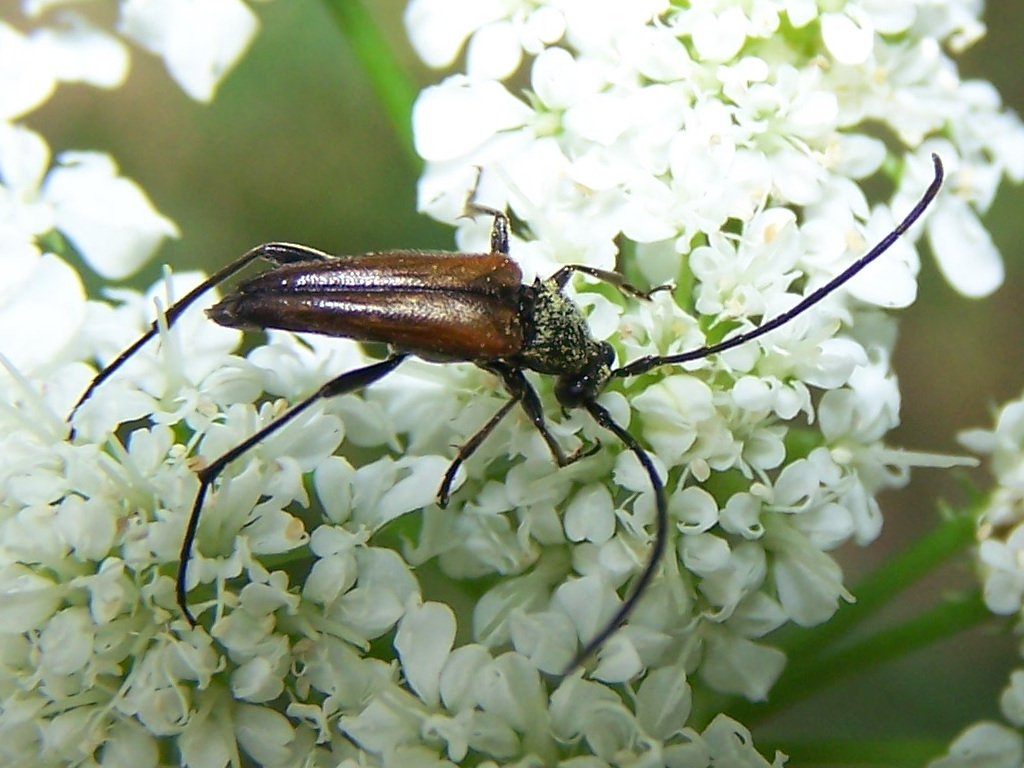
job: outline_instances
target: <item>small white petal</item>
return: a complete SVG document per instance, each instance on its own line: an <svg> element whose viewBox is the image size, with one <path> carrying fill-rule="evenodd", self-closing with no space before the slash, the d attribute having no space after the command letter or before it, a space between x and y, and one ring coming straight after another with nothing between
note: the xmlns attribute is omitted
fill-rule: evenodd
<svg viewBox="0 0 1024 768"><path fill-rule="evenodd" d="M449 464L449 460L440 456L408 456L396 460L386 457L356 470L352 503L356 520L374 530L411 511L429 506L435 502L437 487Z"/></svg>
<svg viewBox="0 0 1024 768"><path fill-rule="evenodd" d="M527 730L530 724L536 722L537 712L545 709L545 698L537 671L531 667L528 660L516 653L507 653L498 657L478 675L477 698L481 709L502 720L504 724L522 732Z"/></svg>
<svg viewBox="0 0 1024 768"><path fill-rule="evenodd" d="M529 43L524 43L524 48L534 54L538 53L542 46L554 44L565 34L565 18L562 12L551 6L542 6L533 11L528 18L524 26L524 33L533 40Z"/></svg>
<svg viewBox="0 0 1024 768"><path fill-rule="evenodd" d="M42 627L50 619L62 600L62 588L57 587L54 583L31 572L28 568L18 565L8 565L0 570L0 634L18 634Z"/></svg>
<svg viewBox="0 0 1024 768"><path fill-rule="evenodd" d="M210 101L220 81L242 56L254 37L258 27L257 17L241 0L126 0L121 5L120 31L149 50L162 56L171 75L188 95L199 101Z"/></svg>
<svg viewBox="0 0 1024 768"><path fill-rule="evenodd" d="M835 613L840 598L852 599L843 585L841 569L832 558L820 550L809 540L794 529L784 533L777 528L768 530L774 546L779 546L774 537L783 535L788 542L776 550L772 565L772 573L776 583L780 602L793 621L802 626L813 626L827 620Z"/></svg>
<svg viewBox="0 0 1024 768"><path fill-rule="evenodd" d="M100 561L111 551L118 533L117 527L123 521L118 518L119 510L105 498L98 498L85 500L75 495L69 495L62 500L57 507L57 514L53 523L62 540L80 559Z"/></svg>
<svg viewBox="0 0 1024 768"><path fill-rule="evenodd" d="M596 680L613 684L626 682L638 676L643 670L643 663L636 647L626 632L620 632L610 637L597 652L598 664L590 675Z"/></svg>
<svg viewBox="0 0 1024 768"><path fill-rule="evenodd" d="M502 80L510 76L517 70L522 59L522 51L512 24L508 22L499 22L485 26L473 35L467 50L467 72L472 78Z"/></svg>
<svg viewBox="0 0 1024 768"><path fill-rule="evenodd" d="M748 21L740 7L730 6L718 15L707 13L703 14L693 30L692 39L700 59L709 62L725 62L736 57L746 40Z"/></svg>
<svg viewBox="0 0 1024 768"><path fill-rule="evenodd" d="M357 550L356 555L359 567L357 587L345 594L340 601L345 619L351 622L370 637L375 637L391 628L403 614L408 606L414 604L420 599L418 585L408 566L397 553L391 550L370 548Z"/></svg>
<svg viewBox="0 0 1024 768"><path fill-rule="evenodd" d="M230 682L232 693L236 699L254 702L264 702L274 700L282 691L284 686L282 675L275 670L268 659L257 656L241 664L231 673Z"/></svg>
<svg viewBox="0 0 1024 768"><path fill-rule="evenodd" d="M236 707L234 712L235 732L239 744L258 764L266 766L286 764L290 755L289 748L295 738L295 732L291 724L281 713L267 707L243 704Z"/></svg>
<svg viewBox="0 0 1024 768"><path fill-rule="evenodd" d="M845 13L823 13L821 19L822 37L826 47L839 62L849 65L859 65L866 62L871 53L874 40L874 28L866 14L852 6L847 8Z"/></svg>
<svg viewBox="0 0 1024 768"><path fill-rule="evenodd" d="M477 701L475 687L476 675L483 669L492 663L491 655L482 645L468 644L459 647L450 654L441 674L440 691L444 705L449 711L458 712L475 707Z"/></svg>
<svg viewBox="0 0 1024 768"><path fill-rule="evenodd" d="M452 63L468 37L476 30L488 23L500 19L504 14L503 4L497 0L412 0L407 6L404 16L405 26L414 49L428 66L438 68L447 67Z"/></svg>
<svg viewBox="0 0 1024 768"><path fill-rule="evenodd" d="M588 96L570 107L566 112L564 118L565 131L601 145L610 146L630 127L633 118L627 100L616 95L599 93Z"/></svg>
<svg viewBox="0 0 1024 768"><path fill-rule="evenodd" d="M492 81L473 83L461 78L452 77L437 86L430 87L421 92L414 105L412 118L417 151L425 160L439 162L470 154L498 133L523 126L530 118L532 111L527 105L513 96L499 83Z"/></svg>
<svg viewBox="0 0 1024 768"><path fill-rule="evenodd" d="M350 517L352 509L352 496L355 477L355 471L349 462L340 456L331 456L319 464L314 473L314 486L327 518L334 523L342 523Z"/></svg>
<svg viewBox="0 0 1024 768"><path fill-rule="evenodd" d="M942 273L953 288L965 296L976 298L987 296L1002 284L1005 274L1002 258L995 246L991 236L966 201L949 194L939 199L930 213L927 229L928 240Z"/></svg>
<svg viewBox="0 0 1024 768"><path fill-rule="evenodd" d="M562 48L548 48L535 58L531 71L531 84L536 94L549 109L563 109L575 101L580 86L577 62L568 51Z"/></svg>
<svg viewBox="0 0 1024 768"><path fill-rule="evenodd" d="M24 205L28 200L37 196L39 187L50 164L50 150L42 136L23 126L0 123L0 178L6 188ZM3 211L5 217L12 217L20 229L24 224L24 214L20 212ZM32 234L42 234L43 230L36 228L33 224L50 226L48 221L32 221L27 231ZM5 200L5 208L12 203Z"/></svg>
<svg viewBox="0 0 1024 768"><path fill-rule="evenodd" d="M99 753L99 765L103 768L157 768L159 756L159 752L156 738L133 720L120 720L105 733L106 739Z"/></svg>
<svg viewBox="0 0 1024 768"><path fill-rule="evenodd" d="M597 576L588 576L566 582L558 586L554 594L554 603L569 616L575 626L580 637L585 639L592 637L601 629L617 608L619 601L614 591Z"/></svg>
<svg viewBox="0 0 1024 768"><path fill-rule="evenodd" d="M0 290L0 350L20 371L28 373L39 367L54 362L77 333L86 316L85 290L76 271L59 258L51 254L39 255L35 248L28 246L18 251L0 246L0 270L8 276Z"/></svg>
<svg viewBox="0 0 1024 768"><path fill-rule="evenodd" d="M726 765L749 768L783 768L789 759L783 753L776 751L774 760L770 763L756 750L752 734L747 728L724 714L720 714L715 717L702 734L703 740L711 756L691 765Z"/></svg>
<svg viewBox="0 0 1024 768"><path fill-rule="evenodd" d="M771 688L785 666L786 657L784 653L774 648L758 644L739 636L725 628L716 628L707 641L706 657L700 671L701 678L717 691L742 695L751 701L762 701L767 699Z"/></svg>
<svg viewBox="0 0 1024 768"><path fill-rule="evenodd" d="M40 662L45 668L48 674L61 675L69 675L85 668L93 653L94 627L87 610L79 608L71 608L61 611L52 618L40 634L39 641L39 648L42 655Z"/></svg>
<svg viewBox="0 0 1024 768"><path fill-rule="evenodd" d="M614 507L610 492L605 486L599 485L584 489L575 495L565 512L564 521L566 534L570 541L578 542L586 540L601 545L610 539L615 530Z"/></svg>
<svg viewBox="0 0 1024 768"><path fill-rule="evenodd" d="M764 526L760 519L762 506L761 501L749 493L742 492L734 494L730 497L721 513L721 523L724 530L730 533L738 534L749 540L754 540L761 537L764 532Z"/></svg>
<svg viewBox="0 0 1024 768"><path fill-rule="evenodd" d="M692 702L692 694L685 671L678 667L671 666L653 670L645 677L636 694L636 709L637 717L646 732L657 738L668 739L683 730L687 723L690 714Z"/></svg>
<svg viewBox="0 0 1024 768"><path fill-rule="evenodd" d="M402 663L403 672L409 685L427 705L436 706L440 700L440 683L441 671L451 651L456 631L456 622L454 614L448 606L441 603L429 602L409 610L399 623L394 642L394 646Z"/></svg>
<svg viewBox="0 0 1024 768"><path fill-rule="evenodd" d="M102 88L117 88L123 83L128 73L129 59L127 48L122 42L108 33L93 26L79 15L67 14L64 18L68 23L64 29L41 29L32 34L32 43L48 61L56 77L65 82L82 82Z"/></svg>
<svg viewBox="0 0 1024 768"><path fill-rule="evenodd" d="M227 727L229 714L222 709L216 707L190 717L187 725L177 738L177 743L182 763L189 768L226 768L236 750L235 736L231 729Z"/></svg>
<svg viewBox="0 0 1024 768"><path fill-rule="evenodd" d="M0 121L10 121L22 116L44 103L56 88L56 80L41 51L16 30L4 22L0 21L0 115Z"/></svg>
<svg viewBox="0 0 1024 768"><path fill-rule="evenodd" d="M179 233L173 222L159 214L139 186L129 179L117 175L116 165L108 156L98 153L68 153L59 156L60 165L51 172L45 182L43 193L55 206L58 227L68 237L90 265L102 276L114 279L122 278L133 273L147 260L166 237L176 237Z"/></svg>
<svg viewBox="0 0 1024 768"><path fill-rule="evenodd" d="M719 512L717 503L713 496L705 490L697 486L690 486L675 494L669 499L669 511L671 518L678 521L678 529L685 533L702 533L707 531L718 522Z"/></svg>
<svg viewBox="0 0 1024 768"><path fill-rule="evenodd" d="M572 660L577 640L575 628L565 614L552 611L527 614L519 613L510 618L511 638L515 650L527 658L541 671L551 674L560 674Z"/></svg>
<svg viewBox="0 0 1024 768"><path fill-rule="evenodd" d="M1000 695L1000 708L1004 716L1017 728L1024 726L1024 670L1018 669L1011 673L1009 684Z"/></svg>

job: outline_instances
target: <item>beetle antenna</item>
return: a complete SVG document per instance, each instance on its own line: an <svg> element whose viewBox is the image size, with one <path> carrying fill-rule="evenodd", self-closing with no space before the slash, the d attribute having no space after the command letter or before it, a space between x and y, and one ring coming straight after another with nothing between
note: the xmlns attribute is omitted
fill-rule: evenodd
<svg viewBox="0 0 1024 768"><path fill-rule="evenodd" d="M668 511L664 485L649 454L631 434L613 420L609 412L595 401L589 399L583 401L583 405L599 425L615 434L638 459L648 475L655 495L656 519L654 539L646 562L628 595L613 616L597 634L588 640L569 665L562 671L561 676L566 676L579 666L612 635L632 612L649 585L664 556L668 534Z"/></svg>
<svg viewBox="0 0 1024 768"><path fill-rule="evenodd" d="M263 257L274 258L276 244L271 243L259 246L250 250L237 259L216 272L194 288L178 301L173 304L164 312L163 319L168 330L174 325L187 308L208 291L226 280L256 259ZM81 406L92 397L97 388L119 369L159 332L160 320L156 319L151 323L150 328L113 360L100 370L70 411L66 421L71 424ZM71 438L75 434L72 427Z"/></svg>
<svg viewBox="0 0 1024 768"><path fill-rule="evenodd" d="M674 355L641 357L613 371L611 375L617 377L626 377L640 374L659 366L686 362L702 358L728 350L760 337L780 327L822 300L852 278L888 250L921 216L937 196L944 177L943 165L938 155L933 153L934 177L928 188L911 211L891 232L869 251L835 277L806 296L790 309L767 321L751 331L728 338L718 343Z"/></svg>

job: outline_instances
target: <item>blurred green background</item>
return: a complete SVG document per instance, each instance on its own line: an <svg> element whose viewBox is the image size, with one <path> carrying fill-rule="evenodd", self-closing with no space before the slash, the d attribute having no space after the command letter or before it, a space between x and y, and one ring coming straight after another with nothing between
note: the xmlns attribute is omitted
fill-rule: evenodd
<svg viewBox="0 0 1024 768"><path fill-rule="evenodd" d="M65 84L50 103L23 121L46 136L53 149L107 150L182 230L182 239L169 243L136 285L147 285L158 276L159 263L211 271L255 244L269 240L292 240L340 254L400 247L449 248L451 232L415 212L415 183L419 170L402 145L345 40L319 0L284 0L255 6L264 25L252 49L209 106L192 103L168 77L161 62L136 50L127 86L111 93ZM990 424L992 406L1018 394L1024 384L1019 352L1024 341L1024 261L1021 257L1024 190L1005 186L986 221L1008 264L1006 284L995 296L983 301L964 300L944 283L931 260L925 260L919 301L904 313L896 365L904 387L903 425L890 442L912 449L957 452L956 433L963 428ZM770 746L772 734L857 736L912 735L946 740L979 716L997 717L996 697L1015 661L1017 640L998 625L969 632L813 700L756 737L763 750ZM839 555L852 581L934 524L937 498L959 501L963 496L954 480L937 472L919 471L908 489L885 496L886 527L881 540L868 549L847 548ZM1024 86L1018 68L1024 36L1024 3L995 3L988 11L989 36L960 60L963 77L993 80L1010 107L1024 105ZM379 0L368 4L382 31L408 67L417 86L436 81L441 76L419 66L407 44L401 20L403 0ZM924 583L892 613L903 618L947 591L971 586L970 574L963 563ZM25 28L16 1L0 0L0 17Z"/></svg>

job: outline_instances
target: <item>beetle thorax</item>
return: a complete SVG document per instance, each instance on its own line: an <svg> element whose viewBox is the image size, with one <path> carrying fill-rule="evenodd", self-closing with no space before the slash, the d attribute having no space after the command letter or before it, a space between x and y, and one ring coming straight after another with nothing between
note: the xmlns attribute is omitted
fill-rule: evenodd
<svg viewBox="0 0 1024 768"><path fill-rule="evenodd" d="M519 357L521 365L537 372L559 376L555 395L564 407L577 407L583 400L595 397L603 388L609 377L614 354L609 344L595 340L579 307L562 293L558 285L552 280L536 280L533 285L523 287L521 312L524 320L524 347Z"/></svg>

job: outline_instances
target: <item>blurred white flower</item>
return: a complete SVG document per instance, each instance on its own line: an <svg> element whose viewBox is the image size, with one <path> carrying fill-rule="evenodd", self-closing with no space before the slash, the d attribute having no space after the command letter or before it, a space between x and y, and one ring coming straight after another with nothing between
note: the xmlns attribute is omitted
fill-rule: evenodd
<svg viewBox="0 0 1024 768"><path fill-rule="evenodd" d="M22 126L0 123L0 224L30 241L57 230L70 241L92 269L104 277L118 279L134 273L149 259L165 238L179 236L174 223L156 211L143 191L132 181L118 175L116 164L109 156L92 152L66 152L58 157L58 164L51 168L49 150L42 137Z"/></svg>
<svg viewBox="0 0 1024 768"><path fill-rule="evenodd" d="M211 101L217 86L248 48L258 28L258 19L242 0L121 0L119 31L149 51L162 57L171 76L189 96L199 101Z"/></svg>
<svg viewBox="0 0 1024 768"><path fill-rule="evenodd" d="M85 294L78 274L65 262L53 254L43 254L33 245L18 240L14 242L0 240L0 269L6 277L0 292L0 351L14 368L28 374L59 358L77 334L87 315Z"/></svg>
<svg viewBox="0 0 1024 768"><path fill-rule="evenodd" d="M84 82L101 88L115 88L123 83L128 71L128 55L125 46L110 34L95 27L79 15L67 13L63 15L64 26L60 28L41 28L28 35L24 35L5 22L0 21L0 99L0 123L17 119L44 103L53 93L58 82Z"/></svg>
<svg viewBox="0 0 1024 768"><path fill-rule="evenodd" d="M52 26L40 25L26 35L0 20L0 122L17 119L44 103L51 96L59 82L79 82L102 88L117 88L125 81L129 67L129 49L122 40L73 10L58 8L75 5L82 0L23 0L22 10L34 24L45 15L57 22ZM169 73L186 94L197 101L210 102L220 83L246 52L258 30L258 18L243 0L118 0L116 32L162 58Z"/></svg>

